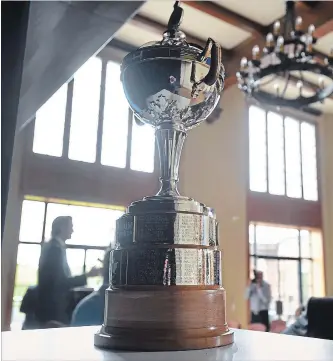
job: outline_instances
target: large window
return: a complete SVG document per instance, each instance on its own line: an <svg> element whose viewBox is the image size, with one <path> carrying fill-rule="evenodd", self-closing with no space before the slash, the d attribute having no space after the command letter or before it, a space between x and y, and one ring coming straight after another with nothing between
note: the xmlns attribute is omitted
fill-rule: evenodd
<svg viewBox="0 0 333 361"><path fill-rule="evenodd" d="M88 204L76 204L73 202L50 200L34 200L31 198L23 201L21 217L21 224L19 236L19 241L15 285L14 291L12 320L14 328L16 326L20 327L24 317L19 311L22 298L28 287L36 285L37 281L37 275L38 263L42 244L50 238L52 222L57 216L66 215L72 216L74 232L71 239L67 241L67 257L72 275L79 275L95 266L101 266L100 260L103 260L106 247L113 244L115 239L115 222L124 212L123 208L103 205L91 206ZM88 286L94 288L98 288L102 282L101 276L93 279L88 280Z"/></svg>
<svg viewBox="0 0 333 361"><path fill-rule="evenodd" d="M265 225L252 223L249 227L250 272L255 269L263 271L264 275L264 279L270 283L272 292L272 300L270 313L273 318L276 314L276 301L282 301L283 305L283 315L286 320L293 318L296 309L302 304L306 304L307 300L312 296L322 296L324 293L324 287L322 245L322 241L319 231L305 229L287 228L269 225Z"/></svg>
<svg viewBox="0 0 333 361"><path fill-rule="evenodd" d="M306 200L317 201L318 199L316 140L316 126L310 123L283 116L274 112L264 110L252 105L249 109L249 152L250 190L260 192L266 192L276 195L284 195L294 198L302 198Z"/></svg>
<svg viewBox="0 0 333 361"><path fill-rule="evenodd" d="M155 146L153 129L147 125L138 127L134 121L122 88L120 77L120 68L119 64L96 57L92 57L74 75L73 79L69 83L64 85L40 108L36 114L33 148L33 152L58 157L65 157L77 161L99 164L121 168L129 168L137 171L154 172L154 156Z"/></svg>

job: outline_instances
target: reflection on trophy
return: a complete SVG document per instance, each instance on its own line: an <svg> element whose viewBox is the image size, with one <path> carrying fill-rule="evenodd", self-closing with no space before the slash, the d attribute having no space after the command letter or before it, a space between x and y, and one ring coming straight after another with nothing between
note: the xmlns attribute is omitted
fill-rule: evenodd
<svg viewBox="0 0 333 361"><path fill-rule="evenodd" d="M188 197L180 196L177 188L179 163L182 149L188 130L199 124L209 116L219 101L224 82L224 70L221 60L221 47L213 40L209 38L205 48L186 42L185 34L179 30L183 10L176 1L167 29L161 41L145 45L125 57L122 64L121 77L127 99L136 117L155 128L159 151L161 174L160 178L161 186L157 194L132 203L116 224L116 247L111 253L110 286L106 292L104 323L99 333L95 335L95 345L100 347L131 350L179 350L211 348L233 343L233 332L228 329L225 311L225 291L222 286L221 261L218 239L218 224L212 209Z"/></svg>

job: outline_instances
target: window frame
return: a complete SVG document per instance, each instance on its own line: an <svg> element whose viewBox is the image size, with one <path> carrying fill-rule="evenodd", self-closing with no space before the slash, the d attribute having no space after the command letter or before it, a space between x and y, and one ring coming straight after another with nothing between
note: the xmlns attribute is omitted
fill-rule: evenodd
<svg viewBox="0 0 333 361"><path fill-rule="evenodd" d="M98 165L105 167L119 168L115 166L102 164L101 159L102 153L103 131L105 100L105 96L107 72L107 65L110 61L121 65L121 60L126 53L112 48L104 48L96 57L100 59L102 63L101 70L101 79L98 112L98 114L96 148L96 156L94 162L89 162L73 160L69 158L70 131L74 90L75 78L70 79L67 84L67 93L65 109L65 114L64 129L62 143L62 152L61 156L55 156L33 152L33 139L32 142L31 152L34 154L55 158L68 160L72 161ZM134 120L133 112L128 105L128 127L126 143L127 143L126 152L126 163L124 168L126 171L130 171L143 173L154 174L157 170L156 154L158 154L156 141L154 147L153 171L138 171L131 168L131 159L133 126ZM33 120L35 121L36 117Z"/></svg>
<svg viewBox="0 0 333 361"><path fill-rule="evenodd" d="M320 141L319 136L318 123L315 118L305 113L294 110L282 109L284 110L278 110L273 107L260 105L253 102L249 101L247 107L247 128L248 155L247 159L248 163L248 171L247 186L248 192L263 194L263 195L303 201L315 203L321 203L321 181L320 174L321 176L320 161ZM265 146L266 152L266 191L261 191L251 190L250 185L250 139L249 127L250 123L250 107L253 106L262 109L265 113L265 130L266 142ZM283 132L283 148L284 170L283 179L284 177L284 195L279 195L273 194L269 192L269 159L268 148L269 150L268 141L268 113L271 112L282 116ZM301 175L301 198L292 197L287 195L286 154L286 141L285 122L286 118L291 118L298 122L299 130L300 163ZM317 200L304 199L303 161L301 127L302 123L307 123L314 126L316 147L316 164L317 196Z"/></svg>
<svg viewBox="0 0 333 361"><path fill-rule="evenodd" d="M273 224L269 224L257 222L248 222L248 235L250 235L250 226L253 225L253 252L251 252L250 243L250 237L248 237L248 259L249 271L251 267L251 258L253 261L254 270L257 266L257 260L260 259L274 260L278 261L278 271L280 268L279 262L284 260L289 261L293 261L297 262L298 266L299 292L300 302L302 305L304 301L303 296L303 290L302 267L302 261L306 260L307 261L311 262L311 276L312 282L311 287L313 292L313 272L313 265L314 259L311 253L310 257L302 256L301 237L301 231L304 230L309 231L311 238L311 229L307 229L302 227L293 227ZM257 253L256 240L256 226L280 227L284 227L294 229L298 231L298 251L299 253L297 257L291 256L274 256L259 254ZM310 242L310 248L312 245Z"/></svg>
<svg viewBox="0 0 333 361"><path fill-rule="evenodd" d="M58 204L75 205L73 206L81 205L74 201L66 200L67 204L61 200L53 199L49 199L41 197L41 199L33 199L36 197L32 197L26 196L23 200L37 201L43 203L44 203L44 210L43 225L41 239L40 241L21 241L20 239L18 244L36 245L40 245L42 247L47 240L45 233L46 227L47 213L48 205L56 203ZM101 250L105 251L107 248L107 246L80 245L72 244L66 244L66 249L81 249L85 251L83 268L83 272L87 271L86 270L86 257L87 251L92 250ZM107 208L118 210L122 209L125 212L126 207L112 206L103 208ZM87 207L96 208L102 208L103 205L94 205L92 204Z"/></svg>
<svg viewBox="0 0 333 361"><path fill-rule="evenodd" d="M31 247L39 246L41 251L43 246L47 239L46 234L47 212L49 204L62 204L76 206L84 206L88 208L94 208L111 209L125 212L126 207L104 204L98 204L68 200L35 196L29 195L25 195L22 200L21 213L22 217L23 201L29 201L43 203L44 205L44 212L42 221L43 223L41 235L39 240L24 241L18 240L17 250L20 245L33 246ZM87 253L91 250L103 251L103 254L108 247L108 246L80 245L81 244L66 244L66 249L84 250L84 257L82 267L82 273L88 272L87 265ZM15 263L15 271L13 287L13 296L11 302L11 323L15 322L15 319L13 319L13 310L19 311L19 306L18 302L15 298L16 281L17 273L18 259L16 256ZM36 270L38 267L38 262L36 265ZM33 286L32 284L29 286Z"/></svg>

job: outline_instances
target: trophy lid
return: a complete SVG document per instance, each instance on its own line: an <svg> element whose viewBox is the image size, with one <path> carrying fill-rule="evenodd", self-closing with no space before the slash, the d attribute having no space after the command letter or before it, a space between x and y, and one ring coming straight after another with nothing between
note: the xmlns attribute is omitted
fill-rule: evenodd
<svg viewBox="0 0 333 361"><path fill-rule="evenodd" d="M171 59L187 61L189 62L194 61L198 61L209 66L212 59L208 56L208 49L213 43L207 41L206 50L199 45L187 42L185 33L179 29L183 16L183 10L179 5L179 1L175 1L174 9L170 17L166 31L163 34L163 38L159 41L152 41L145 44L127 55L123 60L121 68L122 74L127 67L127 66L146 61L157 59Z"/></svg>
<svg viewBox="0 0 333 361"><path fill-rule="evenodd" d="M137 49L128 54L123 60L121 67L122 74L129 65L157 59L170 59L188 61L199 61L209 66L210 62L210 57L202 57L203 48L199 45L187 42L185 33L179 30L173 33L168 30L164 32L162 40L158 41L152 41L142 45Z"/></svg>

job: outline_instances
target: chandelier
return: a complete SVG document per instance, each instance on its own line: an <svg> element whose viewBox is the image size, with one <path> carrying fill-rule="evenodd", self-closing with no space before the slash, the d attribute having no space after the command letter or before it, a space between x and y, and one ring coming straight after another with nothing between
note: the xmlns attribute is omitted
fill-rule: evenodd
<svg viewBox="0 0 333 361"><path fill-rule="evenodd" d="M314 37L315 25L309 25L307 31L303 31L303 22L301 17L295 15L294 1L286 1L286 13L283 30L279 21L274 22L272 33L268 33L266 37L266 44L262 51L262 55L258 44L252 48L252 59L242 58L240 64L240 69L236 75L239 87L245 94L261 103L282 107L302 108L317 102L322 102L333 93L333 48L329 57L323 58L322 54L315 51L314 46L318 40Z"/></svg>

